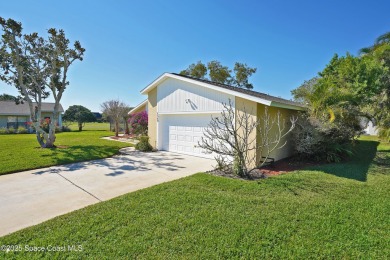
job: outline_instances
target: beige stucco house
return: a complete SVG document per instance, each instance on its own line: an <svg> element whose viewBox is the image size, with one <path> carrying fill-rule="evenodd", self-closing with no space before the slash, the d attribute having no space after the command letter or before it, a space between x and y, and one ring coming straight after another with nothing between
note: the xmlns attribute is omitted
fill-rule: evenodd
<svg viewBox="0 0 390 260"><path fill-rule="evenodd" d="M266 106L270 114L276 114L278 110L288 123L289 117L304 108L301 104L288 100L245 89L217 83L206 80L197 79L173 73L165 73L150 84L141 91L142 94L147 95L147 99L129 112L130 114L144 110L148 110L148 134L150 138L150 144L157 149L204 157L213 157L213 155L208 153L197 147L198 141L200 141L204 130L208 125L212 116L218 116L224 108L222 104L227 104L230 100L237 114L246 111L252 114L253 119L260 117L264 112ZM288 144L271 155L276 160L278 160L292 155L291 141ZM253 137L259 140L259 136Z"/></svg>

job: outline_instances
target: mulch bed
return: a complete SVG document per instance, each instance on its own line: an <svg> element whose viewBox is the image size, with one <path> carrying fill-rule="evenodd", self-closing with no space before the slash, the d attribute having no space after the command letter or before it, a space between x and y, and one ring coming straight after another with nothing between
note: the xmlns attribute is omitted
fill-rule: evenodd
<svg viewBox="0 0 390 260"><path fill-rule="evenodd" d="M286 174L286 173L307 168L308 167L317 166L322 163L319 163L300 161L293 157L291 157L275 162L274 164L265 166L260 169L256 169L251 172L251 176L250 180L262 179L265 178L282 174ZM227 173L224 171L218 170L214 170L209 172L210 174L232 178L239 179L244 179L241 177L236 175L232 173ZM243 178L246 179L250 178Z"/></svg>
<svg viewBox="0 0 390 260"><path fill-rule="evenodd" d="M308 167L321 165L320 164L320 163L309 162L305 161L300 161L293 157L283 159L274 163L273 165L269 165L262 168L258 170L268 176L277 175L290 172L292 171L301 170Z"/></svg>
<svg viewBox="0 0 390 260"><path fill-rule="evenodd" d="M112 139L118 140L121 139L132 139L135 137L131 135L123 135L121 136L117 136L119 137L113 136L109 137Z"/></svg>

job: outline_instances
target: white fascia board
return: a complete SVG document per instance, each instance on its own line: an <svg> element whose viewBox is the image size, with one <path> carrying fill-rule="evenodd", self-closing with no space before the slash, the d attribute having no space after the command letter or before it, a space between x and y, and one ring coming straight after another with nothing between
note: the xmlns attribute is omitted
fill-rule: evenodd
<svg viewBox="0 0 390 260"><path fill-rule="evenodd" d="M223 111L194 111L196 112L188 111L183 111L181 112L175 111L173 112L161 112L157 114L162 115L191 115L208 114L219 114Z"/></svg>
<svg viewBox="0 0 390 260"><path fill-rule="evenodd" d="M167 78L171 78L183 81L201 86L218 91L224 93L245 99L259 103L269 106L271 105L271 101L264 99L256 97L250 96L250 95L231 90L225 89L224 88L215 86L204 82L200 82L196 80L191 79L182 77L172 74L168 73L164 73L163 75L158 78L153 82L141 91L141 94L146 94L152 89L160 83Z"/></svg>
<svg viewBox="0 0 390 260"><path fill-rule="evenodd" d="M270 106L275 107L283 108L293 110L298 110L302 111L306 109L305 107L298 106L286 104L273 101L272 101Z"/></svg>
<svg viewBox="0 0 390 260"><path fill-rule="evenodd" d="M130 114L134 111L141 107L141 106L146 105L148 100L147 99L145 100L139 104L131 110L127 113Z"/></svg>
<svg viewBox="0 0 390 260"><path fill-rule="evenodd" d="M145 95L151 90L164 80L167 79L165 78L170 76L168 75L175 76L169 73L165 73L163 74L147 86L142 90L141 89L140 93Z"/></svg>

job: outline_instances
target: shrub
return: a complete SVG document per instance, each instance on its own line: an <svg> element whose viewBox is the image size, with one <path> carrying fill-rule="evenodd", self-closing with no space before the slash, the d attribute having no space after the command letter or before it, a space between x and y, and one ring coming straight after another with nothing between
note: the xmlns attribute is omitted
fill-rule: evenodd
<svg viewBox="0 0 390 260"><path fill-rule="evenodd" d="M129 122L130 130L131 134L135 135L142 134L140 135L145 135L147 134L148 126L148 115L146 111L141 111L141 112L133 114L130 118L128 122Z"/></svg>
<svg viewBox="0 0 390 260"><path fill-rule="evenodd" d="M27 134L28 132L28 131L25 127L21 126L20 125L17 129L17 133L20 134Z"/></svg>
<svg viewBox="0 0 390 260"><path fill-rule="evenodd" d="M353 125L345 126L329 123L325 123L310 117L306 114L301 114L296 127L293 131L293 137L295 150L300 159L308 160L334 162L339 162L346 159L352 155L353 155L353 136L359 134L361 129L358 127Z"/></svg>
<svg viewBox="0 0 390 260"><path fill-rule="evenodd" d="M378 134L379 138L383 141L389 142L390 140L390 128L380 128Z"/></svg>
<svg viewBox="0 0 390 260"><path fill-rule="evenodd" d="M7 128L3 127L1 127L0 130L0 134L7 134L8 132Z"/></svg>
<svg viewBox="0 0 390 260"><path fill-rule="evenodd" d="M136 144L135 149L140 151L147 152L152 151L153 149L149 142L149 137L147 136L141 136L140 139L140 141Z"/></svg>
<svg viewBox="0 0 390 260"><path fill-rule="evenodd" d="M15 134L16 133L16 129L12 127L8 128L8 129L7 133L10 134Z"/></svg>

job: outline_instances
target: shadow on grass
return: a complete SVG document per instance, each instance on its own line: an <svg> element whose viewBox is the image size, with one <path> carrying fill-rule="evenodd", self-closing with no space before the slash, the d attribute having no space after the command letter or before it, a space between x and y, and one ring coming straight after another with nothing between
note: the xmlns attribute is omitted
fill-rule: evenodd
<svg viewBox="0 0 390 260"><path fill-rule="evenodd" d="M58 165L89 160L99 159L111 156L119 153L119 148L115 146L107 146L85 145L75 145L65 148L52 148L53 154L43 155L41 156L46 157L51 157Z"/></svg>
<svg viewBox="0 0 390 260"><path fill-rule="evenodd" d="M110 132L109 129L104 129L106 130L102 129L83 129L82 131L76 130L72 130L69 132L79 132L77 133L86 132ZM115 134L115 132L111 132L114 134Z"/></svg>
<svg viewBox="0 0 390 260"><path fill-rule="evenodd" d="M367 181L367 176L371 163L374 163L374 159L376 155L379 142L374 141L370 141L360 140L356 147L355 154L350 160L346 162L329 164L319 166L315 166L307 168L309 170L321 171L330 174L340 177L345 178L351 179L364 182Z"/></svg>

